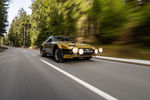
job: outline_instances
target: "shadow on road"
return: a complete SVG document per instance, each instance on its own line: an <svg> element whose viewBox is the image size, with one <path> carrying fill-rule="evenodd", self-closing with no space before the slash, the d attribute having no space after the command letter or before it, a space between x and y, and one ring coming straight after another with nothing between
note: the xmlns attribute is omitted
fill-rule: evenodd
<svg viewBox="0 0 150 100"><path fill-rule="evenodd" d="M8 49L8 47L2 46L0 46L0 53Z"/></svg>
<svg viewBox="0 0 150 100"><path fill-rule="evenodd" d="M80 62L84 63L91 62L89 63L94 62L95 62L95 61L91 59L89 60L81 58L75 58L73 59L66 59L61 63L69 63L67 64L72 63L82 63ZM52 61L56 62L52 56L41 57L41 55L38 55L42 58L46 58Z"/></svg>

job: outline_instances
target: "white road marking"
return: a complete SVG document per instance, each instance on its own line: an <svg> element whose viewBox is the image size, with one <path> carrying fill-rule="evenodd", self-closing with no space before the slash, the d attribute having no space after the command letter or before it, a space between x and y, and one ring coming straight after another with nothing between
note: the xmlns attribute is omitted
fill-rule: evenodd
<svg viewBox="0 0 150 100"><path fill-rule="evenodd" d="M27 51L24 51L24 53L27 53Z"/></svg>
<svg viewBox="0 0 150 100"><path fill-rule="evenodd" d="M150 61L148 60L144 60L132 59L128 59L120 58L110 57L100 56L96 56L96 58L105 59L106 60L119 61L123 62L132 63L139 64L150 65Z"/></svg>
<svg viewBox="0 0 150 100"><path fill-rule="evenodd" d="M106 99L107 100L119 100L110 95L95 87L84 81L80 79L65 71L59 68L54 65L53 65L50 63L49 63L46 61L42 59L41 60L41 61L53 68L58 71L72 79L80 84L85 87L97 94Z"/></svg>

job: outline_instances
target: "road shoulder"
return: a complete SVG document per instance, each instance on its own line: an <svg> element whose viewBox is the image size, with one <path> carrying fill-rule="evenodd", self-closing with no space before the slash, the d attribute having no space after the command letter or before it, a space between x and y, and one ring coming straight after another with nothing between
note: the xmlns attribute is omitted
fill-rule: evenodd
<svg viewBox="0 0 150 100"><path fill-rule="evenodd" d="M127 63L136 64L141 65L150 66L150 61L149 60L145 60L131 59L125 59L121 58L109 57L101 56L97 56L94 58L99 59L107 60L120 62Z"/></svg>

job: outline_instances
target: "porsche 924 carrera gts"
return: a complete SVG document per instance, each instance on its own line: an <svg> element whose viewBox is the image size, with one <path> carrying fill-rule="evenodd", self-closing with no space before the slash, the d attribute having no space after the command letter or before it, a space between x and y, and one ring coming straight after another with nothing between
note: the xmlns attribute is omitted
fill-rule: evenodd
<svg viewBox="0 0 150 100"><path fill-rule="evenodd" d="M69 37L61 36L52 36L48 37L48 38L45 42L44 41L40 48L40 52L41 56L47 56L48 53L49 55L54 57L55 61L60 62L64 61L64 59L70 59L77 58L90 59L94 56L96 56L98 54L103 52L103 48L99 47L101 48L96 48L91 45L82 43L78 43L71 41Z"/></svg>

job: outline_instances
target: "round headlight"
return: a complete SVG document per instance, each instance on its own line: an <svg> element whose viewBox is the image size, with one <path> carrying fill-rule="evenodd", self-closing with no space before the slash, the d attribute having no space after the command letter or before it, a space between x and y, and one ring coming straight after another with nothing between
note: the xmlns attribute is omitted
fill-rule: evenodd
<svg viewBox="0 0 150 100"><path fill-rule="evenodd" d="M84 52L83 49L79 49L79 53L81 56Z"/></svg>
<svg viewBox="0 0 150 100"><path fill-rule="evenodd" d="M102 53L103 52L103 48L99 48L99 52Z"/></svg>
<svg viewBox="0 0 150 100"><path fill-rule="evenodd" d="M98 54L98 50L96 48L95 50L95 54Z"/></svg>
<svg viewBox="0 0 150 100"><path fill-rule="evenodd" d="M78 48L75 47L72 49L73 53L78 53Z"/></svg>

